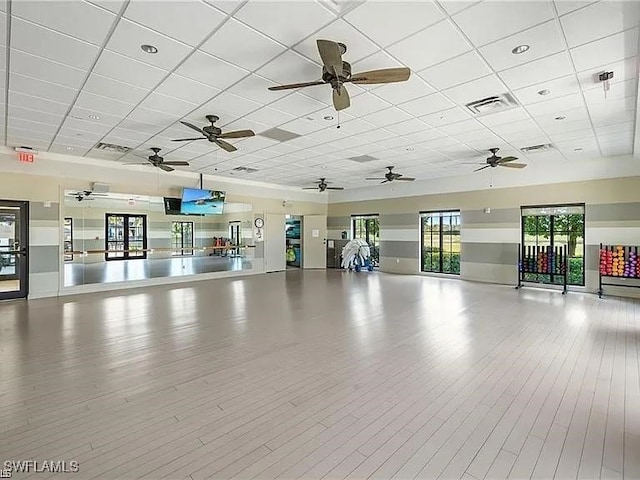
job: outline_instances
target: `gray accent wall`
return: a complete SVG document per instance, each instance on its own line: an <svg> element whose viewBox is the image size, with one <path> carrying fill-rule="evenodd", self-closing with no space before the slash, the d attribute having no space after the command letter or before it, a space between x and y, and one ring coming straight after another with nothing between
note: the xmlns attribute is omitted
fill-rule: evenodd
<svg viewBox="0 0 640 480"><path fill-rule="evenodd" d="M59 281L61 253L59 224L60 206L58 202L52 202L46 206L44 202L30 202L29 209L29 297L37 297L51 295L58 291Z"/></svg>

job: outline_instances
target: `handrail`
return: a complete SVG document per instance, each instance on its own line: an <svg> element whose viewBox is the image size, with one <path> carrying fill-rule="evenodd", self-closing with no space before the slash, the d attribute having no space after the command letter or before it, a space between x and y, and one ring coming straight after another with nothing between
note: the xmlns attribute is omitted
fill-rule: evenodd
<svg viewBox="0 0 640 480"><path fill-rule="evenodd" d="M116 250L106 250L102 249L98 250L88 250L84 251L80 250L68 250L64 252L64 255L70 255L75 254L79 255L86 254L108 254L127 253L158 252L188 251L227 250L231 250L249 248L255 248L255 245L243 245L239 246L219 246L197 247L186 247L178 248L164 247L140 249Z"/></svg>

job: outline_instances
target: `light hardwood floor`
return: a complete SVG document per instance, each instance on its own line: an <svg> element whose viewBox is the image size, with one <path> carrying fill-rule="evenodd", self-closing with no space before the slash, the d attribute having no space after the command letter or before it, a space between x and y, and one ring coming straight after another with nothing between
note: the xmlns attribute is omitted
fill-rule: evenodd
<svg viewBox="0 0 640 480"><path fill-rule="evenodd" d="M59 478L143 479L406 478L496 479L503 478L640 478L640 305L638 301L525 289L415 276L294 270L284 273L55 299L0 304L0 460L78 461L79 474L60 474ZM57 475L15 474L13 478L49 478Z"/></svg>

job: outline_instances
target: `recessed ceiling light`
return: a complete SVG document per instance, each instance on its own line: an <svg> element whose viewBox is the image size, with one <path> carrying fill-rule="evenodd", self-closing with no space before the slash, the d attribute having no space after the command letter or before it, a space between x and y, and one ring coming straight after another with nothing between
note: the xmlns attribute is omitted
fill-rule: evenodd
<svg viewBox="0 0 640 480"><path fill-rule="evenodd" d="M73 147L68 146L67 148L66 146L66 150L70 151L73 150Z"/></svg>
<svg viewBox="0 0 640 480"><path fill-rule="evenodd" d="M538 95L545 96L549 94L550 94L550 90L546 89L542 89L544 90L537 91Z"/></svg>
<svg viewBox="0 0 640 480"><path fill-rule="evenodd" d="M332 116L324 116L323 119L329 121L334 119L334 117Z"/></svg>
<svg viewBox="0 0 640 480"><path fill-rule="evenodd" d="M512 49L512 53L515 54L520 54L524 53L530 49L529 45L519 45Z"/></svg>
<svg viewBox="0 0 640 480"><path fill-rule="evenodd" d="M560 115L562 116L559 116L555 117L555 120L561 121L559 120L563 120L567 117Z"/></svg>
<svg viewBox="0 0 640 480"><path fill-rule="evenodd" d="M141 44L141 49L146 53L150 54L154 54L158 53L158 49L155 46L147 44L143 44L142 46Z"/></svg>
<svg viewBox="0 0 640 480"><path fill-rule="evenodd" d="M98 120L101 118L97 115L89 115L89 118L93 120Z"/></svg>

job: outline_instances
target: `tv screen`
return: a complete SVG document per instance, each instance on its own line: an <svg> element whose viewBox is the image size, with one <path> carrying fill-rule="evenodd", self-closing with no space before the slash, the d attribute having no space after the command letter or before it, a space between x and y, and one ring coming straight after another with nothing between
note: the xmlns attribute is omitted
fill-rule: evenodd
<svg viewBox="0 0 640 480"><path fill-rule="evenodd" d="M204 190L188 188L184 188L181 204L181 214L192 214L207 215L222 214L225 198L225 192L208 190Z"/></svg>
<svg viewBox="0 0 640 480"><path fill-rule="evenodd" d="M181 215L181 198L164 197L164 202L165 214L170 215Z"/></svg>

